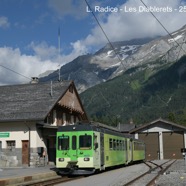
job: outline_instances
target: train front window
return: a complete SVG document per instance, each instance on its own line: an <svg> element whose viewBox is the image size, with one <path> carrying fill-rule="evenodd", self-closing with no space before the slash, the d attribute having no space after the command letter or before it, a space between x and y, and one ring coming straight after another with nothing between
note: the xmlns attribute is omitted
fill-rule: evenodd
<svg viewBox="0 0 186 186"><path fill-rule="evenodd" d="M91 149L92 147L92 136L90 135L85 135L87 134L79 136L79 148L82 149Z"/></svg>
<svg viewBox="0 0 186 186"><path fill-rule="evenodd" d="M69 148L69 136L67 136L61 135L63 136L59 136L58 139L58 149L61 150L68 150Z"/></svg>
<svg viewBox="0 0 186 186"><path fill-rule="evenodd" d="M72 150L76 150L76 136L72 136Z"/></svg>

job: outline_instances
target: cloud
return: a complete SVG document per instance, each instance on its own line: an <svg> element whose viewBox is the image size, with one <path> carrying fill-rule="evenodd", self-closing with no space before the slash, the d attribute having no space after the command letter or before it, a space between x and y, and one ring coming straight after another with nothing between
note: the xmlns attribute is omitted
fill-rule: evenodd
<svg viewBox="0 0 186 186"><path fill-rule="evenodd" d="M43 41L43 42L36 44L35 42L31 42L28 46L27 48L32 50L34 51L34 55L35 55L42 60L52 59L56 59L57 55L58 57L59 52L56 47L52 46L48 46L48 44L47 43Z"/></svg>
<svg viewBox="0 0 186 186"><path fill-rule="evenodd" d="M40 74L48 70L56 70L58 67L59 63L51 61L52 60L46 59L41 59L41 58L37 56L25 55L21 54L20 50L18 48L14 49L9 47L3 47L5 48L0 48L0 85L9 84L27 83L31 80L28 79L32 77L36 77ZM11 71L7 69L11 69L13 71ZM5 67L7 68L3 68L3 66ZM18 73L13 73L16 72Z"/></svg>
<svg viewBox="0 0 186 186"><path fill-rule="evenodd" d="M12 84L27 83L30 81L31 77L37 77L41 74L49 70L56 70L61 66L71 61L75 58L79 56L79 55L87 52L86 48L79 43L77 42L71 45L73 49L71 53L67 55L63 55L59 54L58 48L57 48L53 46L49 46L46 42L42 42L37 44L33 42L32 42L28 45L28 49L33 51L33 55L28 55L22 54L19 48L14 49L10 47L4 47L0 48L0 85Z"/></svg>
<svg viewBox="0 0 186 186"><path fill-rule="evenodd" d="M110 41L122 41L137 38L152 37L157 36L166 35L167 33L149 11L140 11L146 9L144 8L139 9L139 7L145 7L141 1L137 0L131 0L126 2L118 8L123 10L116 13L112 13L108 15L106 19L105 16L99 16L99 22ZM149 7L157 7L162 10L163 8L167 12L159 12L155 10L153 13L156 17L164 26L169 32L173 32L181 27L185 24L186 15L184 12L180 12L179 5L186 5L186 1L176 0L169 0L165 1L157 0L152 1L148 0L144 0L144 3ZM74 42L75 46L77 42L81 47L90 48L88 47L102 46L106 43L109 43L102 31L98 25L92 29L90 34L84 39ZM134 10L134 9L138 10L135 12L129 12L129 8ZM103 14L102 12L98 14ZM104 17L102 20L101 17Z"/></svg>
<svg viewBox="0 0 186 186"><path fill-rule="evenodd" d="M64 65L80 55L84 54L88 52L86 47L81 45L81 43L82 42L78 41L74 43L71 43L72 50L71 51L69 54L63 54L63 50L62 52L61 50L59 55L59 49L54 46L50 46L45 42L44 41L42 42L37 44L33 42L28 46L28 49L30 49L34 51L34 56L37 56L37 58L43 61L49 59L54 62L57 62L60 66Z"/></svg>
<svg viewBox="0 0 186 186"><path fill-rule="evenodd" d="M0 19L0 28L8 28L10 25L9 21L8 23L8 18L3 16L1 16Z"/></svg>
<svg viewBox="0 0 186 186"><path fill-rule="evenodd" d="M86 16L86 11L82 11L85 10L86 5L84 1L70 0L65 1L57 0L49 0L48 3L49 8L50 8L56 13L59 18L63 18L63 17L68 15L73 16L78 19L82 18L82 17Z"/></svg>

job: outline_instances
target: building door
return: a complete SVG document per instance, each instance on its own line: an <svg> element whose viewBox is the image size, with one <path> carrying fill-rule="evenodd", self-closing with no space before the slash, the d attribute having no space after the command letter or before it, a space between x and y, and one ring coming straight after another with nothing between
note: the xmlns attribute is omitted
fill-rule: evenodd
<svg viewBox="0 0 186 186"><path fill-rule="evenodd" d="M163 145L164 155L164 159L182 159L183 157L181 153L181 148L184 148L184 136L183 132L167 132L163 133Z"/></svg>
<svg viewBox="0 0 186 186"><path fill-rule="evenodd" d="M47 140L47 146L48 160L49 163L54 163L55 165L56 159L56 136L49 136Z"/></svg>
<svg viewBox="0 0 186 186"><path fill-rule="evenodd" d="M22 140L22 164L28 164L29 160L28 161L29 157L29 141L28 140L24 140L23 142Z"/></svg>
<svg viewBox="0 0 186 186"><path fill-rule="evenodd" d="M155 132L153 133L140 133L139 135L139 139L143 141L144 141L146 148L146 160L150 160L159 159L159 133Z"/></svg>

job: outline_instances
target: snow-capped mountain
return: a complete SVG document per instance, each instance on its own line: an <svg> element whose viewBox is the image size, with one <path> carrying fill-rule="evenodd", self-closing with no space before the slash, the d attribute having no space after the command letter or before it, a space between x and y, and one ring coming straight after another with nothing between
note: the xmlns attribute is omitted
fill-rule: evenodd
<svg viewBox="0 0 186 186"><path fill-rule="evenodd" d="M180 29L174 32L170 35L153 39L145 38L147 39L136 39L128 41L114 42L113 41L112 46L108 44L94 54L83 55L78 57L71 62L61 67L60 71L61 79L68 80L74 80L77 88L80 93L89 88L95 85L106 81L120 75L130 68L137 67L141 67L141 69L148 68L159 68L174 63L184 55L186 54L186 25ZM58 71L55 71L47 76L40 78L40 81L57 80L59 75Z"/></svg>
<svg viewBox="0 0 186 186"><path fill-rule="evenodd" d="M153 68L158 67L161 65L165 65L165 63L170 63L175 62L179 59L184 55L186 55L186 42L185 44L186 38L186 26L183 27L177 31L172 33L171 36L169 35L156 39L146 44L141 47L133 54L128 56L122 63L114 73L113 73L111 78L115 77L121 74L128 69L132 67L137 67L146 65L146 67L150 67ZM157 62L157 60L161 61L161 63L154 63L155 61Z"/></svg>
<svg viewBox="0 0 186 186"><path fill-rule="evenodd" d="M61 79L68 80L74 80L74 81L79 92L82 92L88 88L89 88L97 84L107 81L117 69L120 65L122 60L133 54L144 44L148 42L153 39L135 39L135 40L120 42L113 42L112 45L108 44L94 54L91 54L80 56L75 59L71 62L61 67L60 71ZM40 78L40 81L42 81L57 80L59 76L59 71L55 71L47 76Z"/></svg>

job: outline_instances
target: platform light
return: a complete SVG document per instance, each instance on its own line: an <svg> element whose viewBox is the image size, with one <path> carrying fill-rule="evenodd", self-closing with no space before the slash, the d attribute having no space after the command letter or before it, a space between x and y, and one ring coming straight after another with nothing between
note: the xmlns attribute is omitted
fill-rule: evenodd
<svg viewBox="0 0 186 186"><path fill-rule="evenodd" d="M59 160L58 158L59 162L63 162L64 160L64 158L59 158Z"/></svg>

